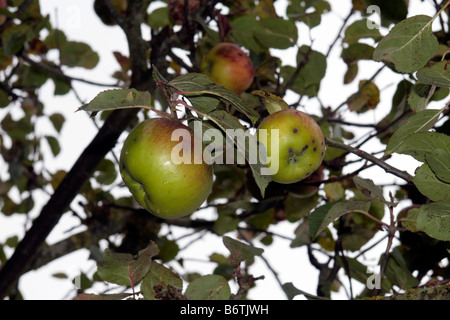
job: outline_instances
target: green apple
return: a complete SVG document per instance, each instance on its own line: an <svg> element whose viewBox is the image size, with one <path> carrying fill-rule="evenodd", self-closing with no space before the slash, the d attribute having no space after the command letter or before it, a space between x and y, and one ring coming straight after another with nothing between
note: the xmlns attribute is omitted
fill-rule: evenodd
<svg viewBox="0 0 450 320"><path fill-rule="evenodd" d="M232 43L222 42L211 49L203 58L200 66L201 72L209 77L216 83L238 94L242 93L250 87L253 81L254 75L254 67L252 62L248 55L238 46Z"/></svg>
<svg viewBox="0 0 450 320"><path fill-rule="evenodd" d="M213 171L212 166L207 164L203 161L202 154L197 155L194 151L194 135L192 130L179 121L163 118L153 118L144 121L131 131L124 143L120 157L120 170L123 180L128 187L138 203L148 211L159 217L169 219L188 215L195 211L206 200L212 189L213 177ZM173 149L180 150L180 143L183 151L188 150L192 151L189 155L190 161L179 162L173 160ZM190 134L190 139L185 139L172 141L172 133L179 128Z"/></svg>
<svg viewBox="0 0 450 320"><path fill-rule="evenodd" d="M290 109L285 109L271 114L262 120L257 131L258 140L265 145L267 154L268 166L272 169L271 176L273 181L286 184L293 183L303 180L317 170L321 164L325 153L325 143L323 134L317 122L310 116L298 110ZM278 133L278 139L273 139L272 134ZM271 131L274 129L278 129L278 131Z"/></svg>

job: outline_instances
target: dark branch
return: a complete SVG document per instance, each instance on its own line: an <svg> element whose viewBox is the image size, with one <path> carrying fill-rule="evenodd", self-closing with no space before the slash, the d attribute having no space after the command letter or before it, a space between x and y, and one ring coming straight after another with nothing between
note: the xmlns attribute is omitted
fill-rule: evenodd
<svg viewBox="0 0 450 320"><path fill-rule="evenodd" d="M364 151L347 145L331 139L325 138L326 144L331 147L342 149L354 154L375 164L384 169L385 171L403 179L408 182L414 178L410 174L405 171L400 170L390 165L381 159L377 158L374 156Z"/></svg>

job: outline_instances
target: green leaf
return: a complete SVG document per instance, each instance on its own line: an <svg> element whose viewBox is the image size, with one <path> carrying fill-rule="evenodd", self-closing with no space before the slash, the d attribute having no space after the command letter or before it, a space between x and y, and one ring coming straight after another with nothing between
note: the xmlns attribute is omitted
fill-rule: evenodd
<svg viewBox="0 0 450 320"><path fill-rule="evenodd" d="M181 278L174 272L163 265L153 261L150 266L149 271L143 280L141 287L141 289L145 299L153 300L157 298L156 295L155 287L159 287L163 289L167 289L169 285L180 290L183 288L183 282Z"/></svg>
<svg viewBox="0 0 450 320"><path fill-rule="evenodd" d="M285 199L284 203L285 207L286 219L291 222L297 221L299 220L311 212L317 205L319 201L319 195L320 194L316 193L309 197L305 198L301 198L288 194Z"/></svg>
<svg viewBox="0 0 450 320"><path fill-rule="evenodd" d="M221 235L235 230L240 222L240 219L235 215L236 210L233 208L229 208L225 205L217 207L218 218L214 223L213 229L216 234Z"/></svg>
<svg viewBox="0 0 450 320"><path fill-rule="evenodd" d="M167 6L166 6L155 9L148 16L146 20L146 22L151 28L156 30L161 27L164 27L171 24L169 13Z"/></svg>
<svg viewBox="0 0 450 320"><path fill-rule="evenodd" d="M256 256L261 256L265 249L255 247L233 239L227 236L223 236L223 242L225 246L230 252L230 263L234 266L238 266L242 261L252 260Z"/></svg>
<svg viewBox="0 0 450 320"><path fill-rule="evenodd" d="M55 157L60 153L61 149L59 144L59 140L56 138L52 136L45 136L46 139L50 147L52 153Z"/></svg>
<svg viewBox="0 0 450 320"><path fill-rule="evenodd" d="M53 277L59 279L68 279L68 277L66 273L60 272L55 272L57 273L53 273L52 276Z"/></svg>
<svg viewBox="0 0 450 320"><path fill-rule="evenodd" d="M438 48L438 43L437 39L432 33L432 24L433 20L430 16L418 15L406 19L394 26L390 31L379 43L374 52L373 57L374 61L381 61L390 62L394 64L397 71L404 73L411 73L425 66L429 59L433 57Z"/></svg>
<svg viewBox="0 0 450 320"><path fill-rule="evenodd" d="M15 54L22 48L24 44L27 40L29 31L32 30L30 26L24 23L18 25L12 24L2 32L2 47L3 51L6 56L10 56Z"/></svg>
<svg viewBox="0 0 450 320"><path fill-rule="evenodd" d="M71 86L70 81L67 80L59 77L51 77L51 78L53 81L55 86L54 90L54 94L57 95L64 95L68 93L71 89Z"/></svg>
<svg viewBox="0 0 450 320"><path fill-rule="evenodd" d="M52 29L48 35L44 40L44 43L48 49L53 49L59 48L68 41L67 40L65 33L61 30L57 29Z"/></svg>
<svg viewBox="0 0 450 320"><path fill-rule="evenodd" d="M283 284L282 287L283 290L287 296L288 300L292 300L295 296L299 295L303 295L309 300L329 300L329 299L322 297L315 296L306 292L295 287L292 282L288 282Z"/></svg>
<svg viewBox="0 0 450 320"><path fill-rule="evenodd" d="M95 112L110 110L127 108L146 107L152 107L152 102L150 93L147 91L140 92L133 88L131 89L119 89L107 90L100 93L91 101L87 104L80 107L77 111L82 110L86 111Z"/></svg>
<svg viewBox="0 0 450 320"><path fill-rule="evenodd" d="M413 87L408 97L407 101L411 109L412 110L417 113L425 109L431 97L430 94L433 95L434 91L435 91L436 87L432 86L419 82L417 82Z"/></svg>
<svg viewBox="0 0 450 320"><path fill-rule="evenodd" d="M317 237L320 233L326 229L328 225L343 215L358 210L367 212L370 207L370 201L352 200L354 201L330 202L320 207L316 208L311 214L309 218L310 233L313 239Z"/></svg>
<svg viewBox="0 0 450 320"><path fill-rule="evenodd" d="M410 209L405 217L401 219L402 226L413 232L421 231L436 239L444 241L450 241L450 200L445 200L447 201L436 202L424 205L419 208Z"/></svg>
<svg viewBox="0 0 450 320"><path fill-rule="evenodd" d="M296 68L291 66L285 66L281 68L281 75L285 83L295 76L292 87L288 88L298 93L310 97L318 96L321 81L325 75L327 64L326 57L318 51L312 50L307 46L303 46L299 48L297 55L297 63L300 67L300 71L295 75L296 71ZM300 64L304 64L301 67Z"/></svg>
<svg viewBox="0 0 450 320"><path fill-rule="evenodd" d="M423 83L440 87L445 87L450 88L450 68L448 68L447 61L441 61L430 67L426 67L422 68L418 71L416 75L418 80Z"/></svg>
<svg viewBox="0 0 450 320"><path fill-rule="evenodd" d="M269 113L270 114L274 113L278 111L285 110L290 108L288 104L282 98L271 93L266 91L258 90L256 90L251 93L258 96L259 96L266 108Z"/></svg>
<svg viewBox="0 0 450 320"><path fill-rule="evenodd" d="M382 37L379 31L379 29L375 28L368 28L368 19L361 19L363 20L358 20L349 25L345 31L343 42L350 44L354 43L358 43L359 40L365 38L370 38L376 41Z"/></svg>
<svg viewBox="0 0 450 320"><path fill-rule="evenodd" d="M98 275L105 281L121 285L129 286L134 285L145 277L150 269L152 259L159 251L156 245L152 242L148 247L140 251L136 257L130 254L120 253L113 253L110 249L106 249L103 255L103 261L97 264L98 271Z"/></svg>
<svg viewBox="0 0 450 320"><path fill-rule="evenodd" d="M231 31L231 35L238 43L252 51L259 53L266 50L256 39L253 35L255 30L259 30L260 25L256 19L256 16L250 15L241 15L236 18L231 20L230 19Z"/></svg>
<svg viewBox="0 0 450 320"><path fill-rule="evenodd" d="M411 135L405 139L402 145L398 148L396 152L403 154L408 154L414 157L417 161L425 162L427 155L431 154L435 149L443 149L450 153L450 136L442 133L427 131L423 132L419 132Z"/></svg>
<svg viewBox="0 0 450 320"><path fill-rule="evenodd" d="M297 28L295 24L292 20L286 20L278 17L276 18L267 18L259 20L259 28L254 30L253 34L257 41L267 48L285 49L289 48L294 45L297 41Z"/></svg>
<svg viewBox="0 0 450 320"><path fill-rule="evenodd" d="M228 282L224 277L217 275L206 275L192 281L188 286L185 292L185 294L189 299L194 300L228 300L231 295L231 291Z"/></svg>
<svg viewBox="0 0 450 320"><path fill-rule="evenodd" d="M413 182L421 193L430 199L434 201L439 201L446 200L450 199L450 184L444 182L438 179L434 173L426 163L417 169L415 177L413 178Z"/></svg>
<svg viewBox="0 0 450 320"><path fill-rule="evenodd" d="M347 70L344 75L344 84L348 84L352 82L356 77L358 73L359 69L357 62L352 64L348 65Z"/></svg>
<svg viewBox="0 0 450 320"><path fill-rule="evenodd" d="M17 74L19 78L17 81L16 85L19 85L27 87L40 87L46 82L49 77L48 73L44 72L43 72L35 67L22 64L23 65L20 65L18 69Z"/></svg>
<svg viewBox="0 0 450 320"><path fill-rule="evenodd" d="M309 221L305 219L301 221L301 222L294 231L295 237L292 241L290 245L291 248L295 248L300 247L304 245L311 244L312 240L310 234L309 225Z"/></svg>
<svg viewBox="0 0 450 320"><path fill-rule="evenodd" d="M385 200L382 189L379 187L375 185L373 181L369 179L365 179L358 176L356 176L352 179L357 187L362 193L364 195L369 199L376 200L390 206L395 206L398 205L394 203L389 201Z"/></svg>
<svg viewBox="0 0 450 320"><path fill-rule="evenodd" d="M246 159L252 171L255 180L263 196L266 188L268 184L271 180L269 175L263 175L263 170L265 167L261 161L260 153L254 155L249 149L249 145L258 145L258 143L255 136L246 131L236 118L235 118L227 112L223 110L217 110L206 115L208 119L215 123L227 136L227 139L231 140L235 145L239 157ZM234 134L238 135L239 131L244 139L233 136ZM246 139L249 143L245 143Z"/></svg>
<svg viewBox="0 0 450 320"><path fill-rule="evenodd" d="M66 41L60 48L60 56L61 64L65 65L69 67L83 67L88 69L92 69L98 64L99 60L99 55L87 44L82 42Z"/></svg>
<svg viewBox="0 0 450 320"><path fill-rule="evenodd" d="M65 117L60 113L55 113L51 115L50 114L49 119L56 130L59 134L61 132L63 125L65 121Z"/></svg>
<svg viewBox="0 0 450 320"><path fill-rule="evenodd" d="M450 183L450 153L448 150L440 149L434 149L430 154L426 156L426 160L431 169L439 179L446 183Z"/></svg>
<svg viewBox="0 0 450 320"><path fill-rule="evenodd" d="M348 65L358 61L359 60L372 60L372 56L374 51L373 47L367 44L363 43L352 43L347 47L342 50L341 57L344 61Z"/></svg>
<svg viewBox="0 0 450 320"><path fill-rule="evenodd" d="M424 110L414 115L404 122L404 124L397 130L394 133L390 139L386 148L385 154L390 154L396 152L402 145L407 138L411 135L419 132L423 132L429 130L435 123L438 119L441 110L428 109L430 110Z"/></svg>
<svg viewBox="0 0 450 320"><path fill-rule="evenodd" d="M389 255L386 265L385 271L385 275L392 284L396 285L402 289L406 290L411 288L417 286L419 283L418 279L412 275L408 269L404 259L402 253L399 248L395 248Z"/></svg>
<svg viewBox="0 0 450 320"><path fill-rule="evenodd" d="M330 11L331 9L329 2L324 0L312 0L304 1L294 0L289 2L286 12L288 18L294 20L303 22L311 29L319 25L320 25L322 13L323 14Z"/></svg>
<svg viewBox="0 0 450 320"><path fill-rule="evenodd" d="M176 88L192 102L194 106L200 101L202 106L207 106L209 110L203 110L202 113L208 113L216 108L218 103L218 100L231 105L246 116L254 125L259 118L259 115L257 111L243 100L240 96L222 86L217 85L205 75L198 73L187 73L189 74L182 75L169 82L170 85ZM194 100L196 99L202 99L200 100Z"/></svg>
<svg viewBox="0 0 450 320"><path fill-rule="evenodd" d="M103 159L99 165L94 173L94 177L97 181L98 183L106 185L110 185L111 184L116 180L117 176L117 171L114 162L108 159Z"/></svg>

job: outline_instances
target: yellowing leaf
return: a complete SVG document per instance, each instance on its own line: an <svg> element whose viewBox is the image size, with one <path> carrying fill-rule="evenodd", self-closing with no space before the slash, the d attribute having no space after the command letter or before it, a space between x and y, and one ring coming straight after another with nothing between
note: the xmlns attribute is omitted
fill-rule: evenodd
<svg viewBox="0 0 450 320"><path fill-rule="evenodd" d="M378 88L375 84L371 82L367 83L366 84L367 80L361 80L359 84L360 89L358 93L354 94L350 99L348 103L349 109L358 113L362 113L375 108L378 104L380 100L380 92Z"/></svg>
<svg viewBox="0 0 450 320"><path fill-rule="evenodd" d="M251 93L258 96L262 99L261 100L266 107L269 114L275 113L275 112L287 109L289 109L289 105L280 97L273 94L272 93L260 90L256 90Z"/></svg>

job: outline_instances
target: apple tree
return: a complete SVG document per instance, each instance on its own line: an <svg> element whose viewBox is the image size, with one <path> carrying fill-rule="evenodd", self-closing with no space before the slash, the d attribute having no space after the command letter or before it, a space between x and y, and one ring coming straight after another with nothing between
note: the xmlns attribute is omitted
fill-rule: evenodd
<svg viewBox="0 0 450 320"><path fill-rule="evenodd" d="M23 237L19 232L25 223L17 224L18 235L0 239L0 298L18 299L27 296L20 289L21 276L77 250L88 250L97 268L93 275L83 274L81 288L72 296L77 299L248 299L270 273L287 298L332 299L336 292L345 292L348 298L406 299L449 299L450 202L449 73L447 56L450 50L448 1L361 0L345 1L349 9L338 24L328 28L334 40L324 45L316 32L338 8L338 1L314 0L222 0L99 0L78 2L82 12L94 11L98 20L126 38L127 52L97 52L91 43L73 40L70 33L52 23L51 16L41 14L41 2L37 0L0 0L0 152L0 218L26 221ZM188 128L221 133L214 141L228 147L216 150L210 168L191 179L174 169L176 188L161 188L168 167L156 163L166 144L160 128L137 134L127 144L128 157L118 157L125 140L138 125L157 118ZM291 116L278 121L280 132L279 141L289 138L299 149L285 147L289 164L301 167L302 179L275 181L263 169L269 166L265 158L253 157L250 146L261 123L276 113L302 111L319 129L313 136L311 126L290 127ZM99 129L68 171L47 164L60 156L63 130L68 118L87 114ZM294 255L304 249L304 262L318 271L316 292L305 291L295 278L277 274L277 259L267 252L279 237ZM206 235L217 242L209 253L198 250L192 258L205 260L214 267L208 272L185 269L187 259L181 253ZM74 95L78 100L64 112L49 112L40 89L51 82L56 96ZM187 206L196 198L195 208L177 217L152 212L147 191L156 187L164 208ZM114 55L117 64L111 67L110 83L76 75L78 70L93 72L104 55ZM45 241L64 216L71 216L77 221L73 232L53 244ZM80 83L99 89L85 100L75 84ZM410 9L419 4L427 6L432 14L411 14ZM122 289L119 293L104 293L97 288L99 283ZM257 261L266 264L268 275L253 273ZM406 170L399 159L418 162L415 170ZM137 138L155 139L158 143L133 145ZM341 100L329 96L336 90L349 93ZM338 73L339 81L327 84L326 75ZM224 161L219 151L232 152L232 161ZM69 135L76 138L82 128L70 128ZM378 267L376 279L368 270L369 265ZM378 249L375 263L365 257ZM247 140L240 140L230 133L243 132ZM197 185L208 191L196 195ZM199 146L207 150L212 139ZM356 291L354 282L360 283L364 289ZM373 22L373 12L380 23Z"/></svg>

